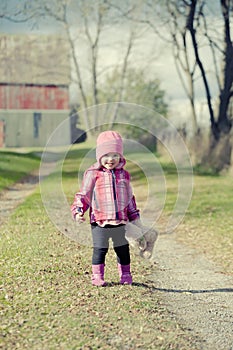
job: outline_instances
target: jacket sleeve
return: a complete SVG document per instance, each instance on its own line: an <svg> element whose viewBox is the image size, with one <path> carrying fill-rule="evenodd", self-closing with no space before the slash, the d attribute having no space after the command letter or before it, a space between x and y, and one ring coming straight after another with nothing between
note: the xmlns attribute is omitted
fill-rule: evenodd
<svg viewBox="0 0 233 350"><path fill-rule="evenodd" d="M137 209L135 198L134 196L133 196L130 201L128 205L128 217L129 221L133 221L140 218L139 209Z"/></svg>
<svg viewBox="0 0 233 350"><path fill-rule="evenodd" d="M95 185L95 172L90 170L87 170L84 175L81 188L80 187L80 191L75 194L74 200L72 205L71 206L71 210L74 220L76 215L79 211L83 214L87 211L90 206L92 198L93 189Z"/></svg>
<svg viewBox="0 0 233 350"><path fill-rule="evenodd" d="M127 214L129 221L133 221L140 218L139 209L137 209L137 207L135 197L133 194L131 184L130 186L130 182L129 184L128 191L128 195L129 201L127 209Z"/></svg>

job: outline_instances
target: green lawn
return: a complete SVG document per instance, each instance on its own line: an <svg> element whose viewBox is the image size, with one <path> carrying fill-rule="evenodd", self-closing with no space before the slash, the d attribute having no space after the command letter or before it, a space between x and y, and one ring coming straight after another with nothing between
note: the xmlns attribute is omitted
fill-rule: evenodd
<svg viewBox="0 0 233 350"><path fill-rule="evenodd" d="M4 188L8 186L21 179L30 172L35 169L38 168L40 160L33 152L26 153L21 153L6 151L0 151L0 192Z"/></svg>
<svg viewBox="0 0 233 350"><path fill-rule="evenodd" d="M91 263L91 248L79 244L70 240L56 229L49 219L42 204L39 187L15 212L8 222L1 226L0 295L0 349L31 349L62 349L66 350L77 349L156 349L161 350L169 349L186 350L197 349L197 339L190 337L189 331L181 328L167 311L150 277L152 267L150 263L143 260L132 254L132 268L135 284L131 286L119 286L115 256L111 249L108 255L107 262L106 279L112 283L106 288L93 288L90 283ZM232 221L231 210L233 202L231 194L233 187L231 179L227 177L205 177L195 176L195 186L192 201L185 218L178 231L178 238L188 244L196 244L196 234L201 241L197 246L200 250L217 258L220 251L223 255L223 267L228 270L232 264ZM68 154L63 166L63 189L71 203L77 184L77 167L87 150L85 145L81 147L75 146ZM24 177L27 168L20 164L27 164L28 171L39 165L39 161L29 154L19 155L7 153L8 164L18 164L14 169ZM167 167L168 204L166 211L169 212L175 199L173 188L177 180L176 174L170 174ZM128 168L134 172L134 185L141 194L145 183L141 170L130 163ZM4 174L11 183L14 178L12 167ZM56 174L46 181L53 183L56 179ZM4 162L1 157L0 170Z"/></svg>
<svg viewBox="0 0 233 350"><path fill-rule="evenodd" d="M232 213L233 203L233 179L229 176L218 176L214 177L206 176L196 176L192 200L190 206L182 223L178 229L178 233L177 235L180 240L194 247L200 252L205 254L217 262L224 269L222 270L228 273L233 273L232 265L233 267L233 217Z"/></svg>

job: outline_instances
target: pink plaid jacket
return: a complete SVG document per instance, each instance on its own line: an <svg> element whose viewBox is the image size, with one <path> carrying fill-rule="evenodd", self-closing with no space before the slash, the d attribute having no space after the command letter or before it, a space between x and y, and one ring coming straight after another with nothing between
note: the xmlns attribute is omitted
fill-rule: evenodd
<svg viewBox="0 0 233 350"><path fill-rule="evenodd" d="M102 167L97 163L90 167L85 173L80 191L76 193L71 209L73 217L80 211L84 214L89 209L91 223L106 220L117 220L132 221L139 218L139 211L137 208L135 198L132 192L129 173L123 169L125 162L121 162L117 168L112 171Z"/></svg>

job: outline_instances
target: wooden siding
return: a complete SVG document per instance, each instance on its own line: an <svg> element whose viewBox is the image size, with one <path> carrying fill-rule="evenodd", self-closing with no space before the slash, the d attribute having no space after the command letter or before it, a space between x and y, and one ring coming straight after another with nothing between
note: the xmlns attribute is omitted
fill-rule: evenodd
<svg viewBox="0 0 233 350"><path fill-rule="evenodd" d="M53 134L53 146L58 146L69 145L71 142L71 134L70 125L69 110L42 110L36 112L32 110L0 110L0 118L4 123L4 138L5 147L44 147Z"/></svg>
<svg viewBox="0 0 233 350"><path fill-rule="evenodd" d="M0 109L34 109L38 110L45 109L56 109L60 110L69 109L69 98L68 87L64 86L56 86L50 85L46 86L34 85L0 84Z"/></svg>

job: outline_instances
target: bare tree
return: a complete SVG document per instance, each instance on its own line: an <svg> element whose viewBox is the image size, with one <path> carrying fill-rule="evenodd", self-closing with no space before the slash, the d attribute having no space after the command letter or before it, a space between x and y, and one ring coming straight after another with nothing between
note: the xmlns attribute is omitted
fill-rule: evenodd
<svg viewBox="0 0 233 350"><path fill-rule="evenodd" d="M232 1L228 0L220 0L222 20L222 33L221 42L216 42L210 35L206 17L204 11L205 1L192 0L188 6L186 5L188 11L187 16L187 21L186 26L190 34L196 62L199 68L204 86L209 113L211 126L210 143L208 153L204 157L203 161L213 166L216 170L220 170L225 166L230 164L230 134L232 126L232 115L230 115L230 101L233 95L233 45L231 37L230 18L232 14ZM198 40L198 31L201 20L204 25L204 34L208 41L213 56L213 60L215 68L215 74L218 85L218 104L214 110L213 97L211 93L211 85L208 79L208 71L204 64ZM216 64L216 50L218 50L218 56L220 56L220 70Z"/></svg>
<svg viewBox="0 0 233 350"><path fill-rule="evenodd" d="M197 81L201 79L204 89L206 101L208 108L211 129L209 146L207 153L203 155L202 163L212 165L216 170L220 170L230 163L230 150L231 148L230 139L232 124L232 116L230 107L233 94L233 56L232 27L233 4L232 0L217 0L210 4L207 0L167 0L163 3L159 1L155 3L148 0L146 16L142 20L154 29L155 33L171 44L178 74L190 103L192 111L194 135L198 130L195 93L197 89L196 85ZM168 30L168 35L164 37L160 29L161 25ZM206 52L208 49L208 56L212 58L212 62L206 60ZM217 89L218 102L216 106L216 93L213 88ZM154 20L160 16L159 25ZM215 78L215 82L213 85L213 74ZM164 11L161 16L161 8ZM213 25L214 20L216 24Z"/></svg>
<svg viewBox="0 0 233 350"><path fill-rule="evenodd" d="M116 121L119 107L119 106L123 99L124 92L124 88L125 82L128 66L130 56L136 35L135 31L132 29L129 35L128 43L126 49L125 55L123 61L120 78L120 82L118 90L117 102L115 106L114 111L112 114L111 120L110 122L111 128Z"/></svg>
<svg viewBox="0 0 233 350"><path fill-rule="evenodd" d="M78 86L79 96L79 103L83 112L85 126L87 130L94 129L102 123L102 117L98 112L98 106L100 102L99 93L104 74L116 66L121 67L121 83L117 95L120 102L123 97L123 90L124 82L129 63L134 45L138 36L140 35L135 27L132 29L127 21L121 15L113 5L104 0L95 1L91 0L87 1L81 0L77 2L65 0L54 0L53 3L45 1L41 3L41 11L51 18L62 24L68 41L70 45L71 58L73 67L72 81ZM116 62L109 64L103 64L104 50L106 47L111 48L113 52L117 52ZM124 38L114 37L114 34L109 34L113 27L118 27L125 28ZM108 118L111 124L116 120L117 112L117 106ZM97 107L91 110L91 115L88 107L95 105ZM120 40L120 45L116 42ZM116 45L119 46L117 51Z"/></svg>
<svg viewBox="0 0 233 350"><path fill-rule="evenodd" d="M197 115L195 101L195 72L197 67L196 62L191 59L189 53L189 40L187 27L185 25L181 25L182 21L180 21L180 12L178 8L174 8L172 2L166 1L166 4L170 18L170 21L167 22L169 27L169 32L171 36L172 48L173 55L176 69L184 90L189 101L190 102L192 119L193 130L193 134L196 135L198 131Z"/></svg>
<svg viewBox="0 0 233 350"><path fill-rule="evenodd" d="M30 21L31 21L31 25L34 26L38 17L40 14L40 7L37 6L39 5L33 2L32 4L31 0L23 0L22 4L13 7L11 3L10 5L8 0L1 0L0 5L0 20L4 20L9 21L15 23L24 23Z"/></svg>

